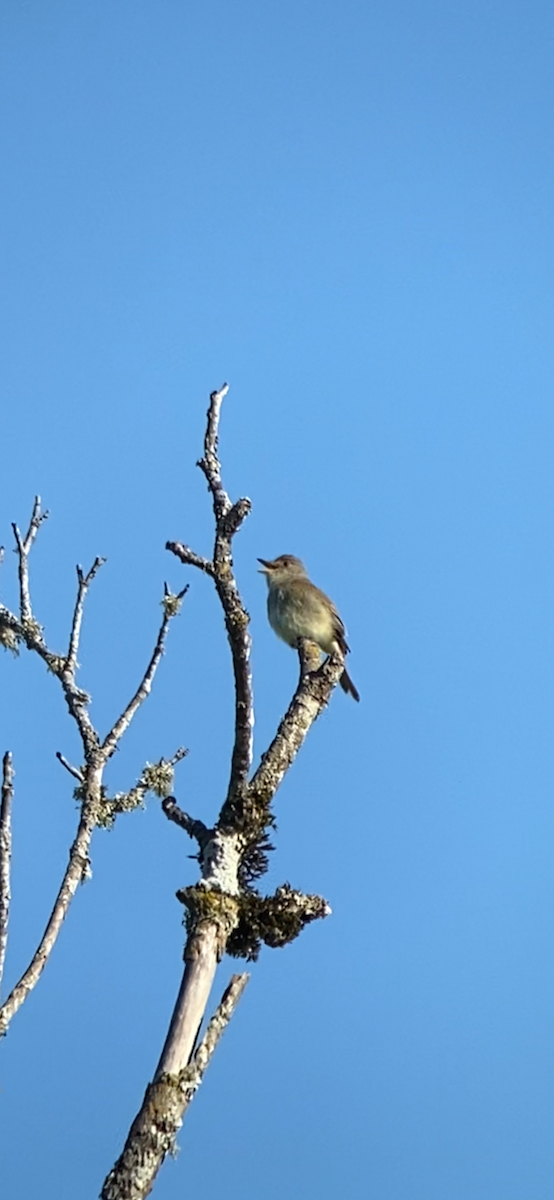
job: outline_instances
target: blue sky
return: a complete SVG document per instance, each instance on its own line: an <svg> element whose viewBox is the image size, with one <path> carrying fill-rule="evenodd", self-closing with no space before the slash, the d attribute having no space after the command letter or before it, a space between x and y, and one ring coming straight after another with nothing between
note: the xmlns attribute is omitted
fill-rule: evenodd
<svg viewBox="0 0 554 1200"><path fill-rule="evenodd" d="M2 213L2 447L0 542L10 545L10 521L26 522L37 491L52 514L33 552L34 607L54 647L63 647L74 594L74 565L109 558L89 594L80 659L95 721L104 732L136 686L156 635L163 582L191 586L153 692L108 772L111 788L128 788L146 762L189 746L175 784L182 807L210 821L224 798L232 731L232 676L221 619L206 579L187 572L163 550L168 537L209 553L212 523L205 485L197 468L209 391L230 380L220 431L225 480L231 496L250 495L254 512L236 540L236 572L253 620L257 754L269 741L296 679L296 660L269 630L256 557L296 552L335 601L348 624L359 707L339 692L314 731L277 797L278 845L266 883L269 891L283 881L326 896L334 912L283 952L264 951L181 1133L181 1157L165 1166L154 1193L161 1200L197 1193L247 1200L341 1196L396 1200L549 1200L552 1191L554 1072L553 554L553 12L542 3L214 2L8 2L0 13ZM93 1197L117 1154L158 1058L180 977L182 934L175 890L195 877L191 845L149 804L93 841L93 881L81 889L44 977L2 1046L2 1170L8 1196ZM36 661L1 658L0 749L12 748L16 773L11 941L6 982L11 985L32 952L57 887L76 820L71 784L53 753L78 754L57 686ZM15 605L15 559L7 552L0 579L1 600ZM236 963L220 967L218 996Z"/></svg>

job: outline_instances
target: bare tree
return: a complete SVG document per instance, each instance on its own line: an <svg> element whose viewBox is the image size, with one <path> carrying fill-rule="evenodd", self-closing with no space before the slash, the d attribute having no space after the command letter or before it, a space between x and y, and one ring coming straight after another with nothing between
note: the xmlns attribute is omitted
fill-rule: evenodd
<svg viewBox="0 0 554 1200"><path fill-rule="evenodd" d="M16 653L21 644L39 655L60 682L70 715L77 725L83 749L83 764L75 767L58 751L58 759L76 780L75 793L81 804L80 820L56 901L39 945L23 975L0 1009L0 1033L6 1032L10 1021L40 978L78 885L87 872L90 841L95 827L111 824L119 813L133 810L150 790L161 798L164 814L198 844L199 881L176 892L187 913L183 977L158 1065L128 1135L123 1151L103 1184L101 1200L140 1200L149 1195L165 1156L172 1151L186 1110L201 1082L209 1061L248 981L246 973L233 975L201 1038L200 1034L218 962L224 954L255 961L263 944L277 948L293 940L308 923L331 912L325 900L282 885L271 896L262 895L257 884L268 868L275 794L313 724L328 702L345 666L339 653L320 665L319 649L306 641L299 645L300 675L298 685L273 739L253 772L253 700L250 658L249 620L233 571L232 542L252 507L245 497L232 502L223 485L218 454L218 435L221 406L228 389L226 384L210 397L201 469L207 482L214 512L215 534L212 558L203 557L181 542L167 542L167 547L182 563L200 570L213 581L222 609L232 657L235 687L235 732L228 789L213 827L183 812L173 794L174 765L187 753L183 749L153 765L147 763L137 783L128 792L110 797L103 784L103 771L136 712L149 693L164 649L168 628L187 589L174 596L165 588L163 618L151 659L133 697L102 741L89 718L90 697L77 686L75 675L85 594L104 560L97 558L87 574L77 567L77 594L66 654L58 655L49 649L32 609L27 558L44 517L37 497L26 537L14 526L19 565L20 603L18 615L0 605L0 642ZM0 977L6 948L10 897L10 815L13 793L13 767L9 753L4 756L0 816Z"/></svg>
<svg viewBox="0 0 554 1200"><path fill-rule="evenodd" d="M186 753L180 748L170 760L146 765L138 781L130 791L110 798L103 783L104 770L136 713L149 694L164 648L170 621L178 613L185 590L173 596L166 587L163 600L163 616L152 655L136 691L103 740L93 725L89 713L91 698L76 682L77 660L84 603L87 591L104 560L97 557L87 574L77 567L77 592L66 653L56 654L45 642L43 630L33 612L29 575L29 555L38 531L49 514L41 510L40 498L36 497L27 533L23 538L17 525L13 526L18 557L20 602L18 615L0 604L0 643L16 654L21 644L39 656L59 682L71 717L77 726L83 751L83 763L77 767L70 764L60 751L56 754L60 762L77 782L74 794L80 805L80 817L58 893L39 944L26 969L0 1008L0 1036L5 1034L13 1017L35 987L50 956L78 887L89 871L89 849L94 828L111 825L118 813L136 808L150 789L164 796L173 783L173 767ZM13 770L10 754L4 756L0 834L0 965L3 966L7 940L10 897L11 813L13 791Z"/></svg>

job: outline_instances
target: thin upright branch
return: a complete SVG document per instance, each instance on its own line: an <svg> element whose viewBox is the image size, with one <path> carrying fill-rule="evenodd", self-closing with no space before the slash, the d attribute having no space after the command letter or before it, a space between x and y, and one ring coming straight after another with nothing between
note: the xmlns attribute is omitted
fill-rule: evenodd
<svg viewBox="0 0 554 1200"><path fill-rule="evenodd" d="M12 847L11 822L11 812L13 796L13 781L14 775L11 752L6 751L3 757L0 809L0 989L2 980L7 945L10 902L11 898L10 881L11 851Z"/></svg>
<svg viewBox="0 0 554 1200"><path fill-rule="evenodd" d="M237 797L244 789L252 764L254 719L252 681L250 662L251 640L248 629L249 616L243 603L233 573L232 540L251 510L250 500L245 497L232 504L221 479L221 466L218 456L219 425L222 403L229 389L225 383L222 388L211 393L208 411L203 456L198 464L206 478L212 499L215 522L215 534L213 562L201 557L180 542L168 542L165 546L186 564L195 566L213 577L220 602L224 611L226 628L231 649L235 687L235 734L228 791L228 797Z"/></svg>
<svg viewBox="0 0 554 1200"><path fill-rule="evenodd" d="M102 745L102 751L106 761L114 752L118 742L130 724L137 711L146 699L150 693L154 677L163 654L169 625L172 619L179 612L179 604L188 589L188 585L174 597L165 597L163 603L163 616L155 646L152 655L142 679L134 695L106 737Z"/></svg>
<svg viewBox="0 0 554 1200"><path fill-rule="evenodd" d="M204 455L198 464L207 479L209 489L212 496L216 526L231 507L231 501L223 486L221 479L221 470L218 454L219 422L222 402L229 390L229 385L225 383L219 391L212 392L210 396L210 403L207 415L207 424L204 445Z"/></svg>
<svg viewBox="0 0 554 1200"><path fill-rule="evenodd" d="M48 517L48 511L42 512L40 496L36 496L29 526L25 537L22 536L18 527L14 522L12 526L16 543L19 562L20 606L20 619L24 623L32 619L32 612L29 583L28 557L36 536L41 525Z"/></svg>
<svg viewBox="0 0 554 1200"><path fill-rule="evenodd" d="M216 582L217 591L226 615L226 626L232 654L235 690L235 733L228 790L228 797L238 795L245 787L252 764L254 715L252 677L250 664L251 638L248 629L249 616L242 603L234 578L224 578L218 575Z"/></svg>
<svg viewBox="0 0 554 1200"><path fill-rule="evenodd" d="M218 454L219 422L222 402L228 390L227 384L210 396L203 458L199 464L207 480L212 499L216 524L214 550L215 585L224 611L226 627L232 654L235 688L235 732L228 795L238 795L244 787L252 764L254 718L252 680L250 664L251 638L248 630L249 616L243 603L233 573L232 540L251 510L251 501L245 497L232 504L222 482Z"/></svg>
<svg viewBox="0 0 554 1200"><path fill-rule="evenodd" d="M66 669L74 676L77 664L77 657L85 597L90 585L101 566L105 563L107 559L97 556L89 572L85 575L79 565L76 567L78 586L66 661Z"/></svg>

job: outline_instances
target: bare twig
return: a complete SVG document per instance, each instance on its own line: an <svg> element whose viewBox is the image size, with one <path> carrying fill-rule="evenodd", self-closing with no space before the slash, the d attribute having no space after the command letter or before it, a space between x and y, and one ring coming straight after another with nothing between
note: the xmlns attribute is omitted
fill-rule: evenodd
<svg viewBox="0 0 554 1200"><path fill-rule="evenodd" d="M81 770L75 767L65 758L61 752L57 751L55 756L68 772L73 777L81 784L83 781L83 774Z"/></svg>
<svg viewBox="0 0 554 1200"><path fill-rule="evenodd" d="M22 623L31 620L32 614L29 585L28 558L33 543L41 525L48 517L48 511L42 512L40 496L36 496L29 526L26 534L23 538L18 527L14 522L12 526L16 543L19 562L20 606L20 616Z"/></svg>
<svg viewBox="0 0 554 1200"><path fill-rule="evenodd" d="M210 576L214 575L214 566L211 561L195 553L187 546L182 543L168 541L165 548L173 553L186 565L194 566Z"/></svg>
<svg viewBox="0 0 554 1200"><path fill-rule="evenodd" d="M89 572L85 576L79 564L76 568L78 583L78 588L66 662L66 668L74 676L77 664L77 657L82 619L84 602L87 590L101 566L105 563L107 559L97 556Z"/></svg>
<svg viewBox="0 0 554 1200"><path fill-rule="evenodd" d="M162 800L162 809L169 820L176 824L186 832L189 836L197 841L201 847L206 844L212 832L202 821L192 818L180 808L173 796L169 796Z"/></svg>
<svg viewBox="0 0 554 1200"><path fill-rule="evenodd" d="M165 596L163 603L163 616L154 650L138 689L106 737L102 745L102 751L106 761L114 752L118 742L130 724L135 714L150 693L154 677L163 653L169 625L172 619L179 612L179 604L188 589L188 585L174 597Z"/></svg>
<svg viewBox="0 0 554 1200"><path fill-rule="evenodd" d="M142 1106L134 1121L121 1156L108 1176L102 1189L101 1200L144 1200L150 1194L157 1174L166 1156L174 1151L176 1136L181 1126L186 1109L199 1087L215 1049L234 1012L249 979L247 973L233 976L216 1011L208 1024L206 1031L190 1061L178 1075L157 1075L146 1091Z"/></svg>
<svg viewBox="0 0 554 1200"><path fill-rule="evenodd" d="M11 898L10 883L10 870L12 845L11 824L11 811L13 796L13 781L14 775L11 753L7 750L3 757L0 811L0 988L2 980L7 944L10 903Z"/></svg>

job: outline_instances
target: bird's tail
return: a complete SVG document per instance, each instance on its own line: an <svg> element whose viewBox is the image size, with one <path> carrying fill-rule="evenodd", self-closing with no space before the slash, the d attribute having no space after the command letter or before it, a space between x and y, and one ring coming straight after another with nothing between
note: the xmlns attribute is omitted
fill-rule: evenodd
<svg viewBox="0 0 554 1200"><path fill-rule="evenodd" d="M346 669L344 669L339 682L344 692L351 695L355 701L359 702L360 696L358 691L350 677Z"/></svg>

